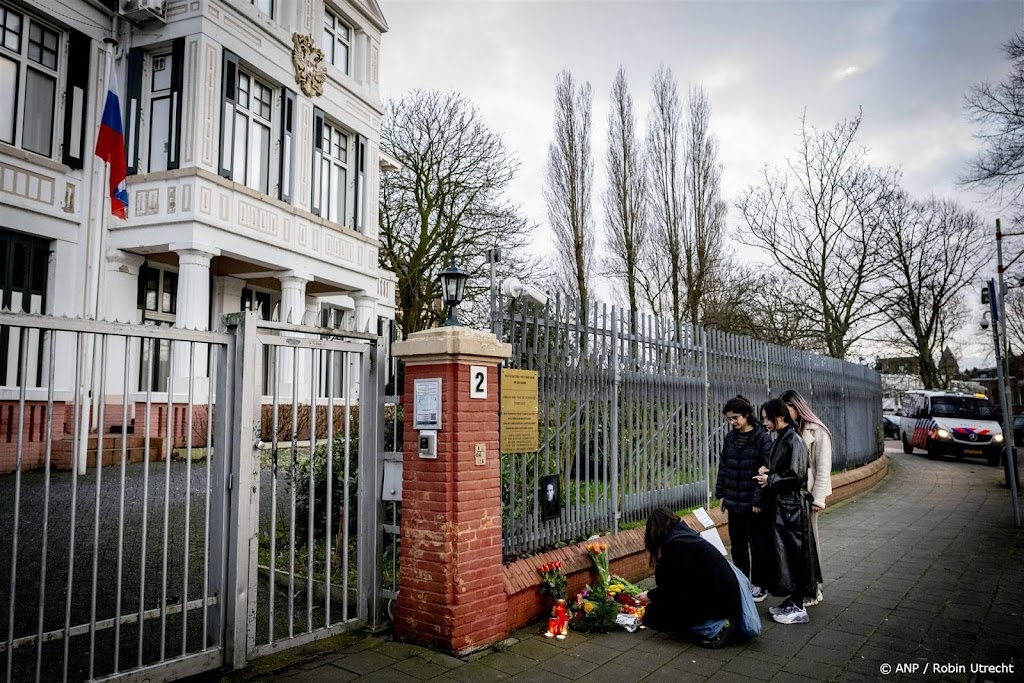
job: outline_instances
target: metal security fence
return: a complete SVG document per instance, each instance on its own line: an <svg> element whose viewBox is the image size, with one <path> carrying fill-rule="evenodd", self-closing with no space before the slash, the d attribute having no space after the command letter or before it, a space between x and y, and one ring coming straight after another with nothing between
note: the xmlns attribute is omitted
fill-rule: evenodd
<svg viewBox="0 0 1024 683"><path fill-rule="evenodd" d="M691 325L676 326L643 314L632 319L620 308L596 304L583 311L576 301L556 295L543 307L504 298L496 292L491 324L498 337L514 346L507 367L538 371L540 448L536 453L502 454L503 549L507 558L642 520L659 505L680 509L708 504L723 440L728 427L720 412L725 401L740 393L757 405L791 387L804 394L835 436L834 470L846 469L871 461L882 452L876 429L881 417L881 388L878 374L866 367ZM561 509L558 518L542 520L540 478L558 474L561 487Z"/></svg>
<svg viewBox="0 0 1024 683"><path fill-rule="evenodd" d="M382 523L379 400L383 393L384 348L378 337L265 321L252 313L227 316L228 332L204 332L0 312L0 325L11 342L0 350L27 380L0 388L0 556L0 583L2 680L175 679L224 666L238 667L259 656L365 625L376 627L382 622Z"/></svg>

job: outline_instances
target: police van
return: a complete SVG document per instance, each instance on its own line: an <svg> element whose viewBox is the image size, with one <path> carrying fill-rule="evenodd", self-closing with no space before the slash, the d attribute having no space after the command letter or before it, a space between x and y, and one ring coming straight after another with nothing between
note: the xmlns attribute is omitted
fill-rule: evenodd
<svg viewBox="0 0 1024 683"><path fill-rule="evenodd" d="M985 457L989 465L996 465L1000 462L1004 437L993 406L983 394L970 394L940 391L908 391L904 395L900 421L900 434L904 453L911 454L915 448L925 450L930 458L942 455L952 455L958 458L969 456Z"/></svg>

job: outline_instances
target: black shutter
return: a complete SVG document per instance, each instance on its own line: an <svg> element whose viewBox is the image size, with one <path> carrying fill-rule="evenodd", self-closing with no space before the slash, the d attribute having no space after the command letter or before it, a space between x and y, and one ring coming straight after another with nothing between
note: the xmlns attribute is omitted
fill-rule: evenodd
<svg viewBox="0 0 1024 683"><path fill-rule="evenodd" d="M282 88L281 126L280 162L279 175L279 199L287 203L292 202L294 167L294 121L295 93L286 88Z"/></svg>
<svg viewBox="0 0 1024 683"><path fill-rule="evenodd" d="M86 128L87 96L89 88L89 66L92 43L91 38L72 28L69 32L69 53L65 100L65 113L62 162L72 168L77 169L83 168L83 159L87 153L85 132Z"/></svg>
<svg viewBox="0 0 1024 683"><path fill-rule="evenodd" d="M181 37L173 41L172 45L171 98L171 106L169 126L171 138L169 142L167 169L177 169L180 165L181 134L184 61L185 38Z"/></svg>
<svg viewBox="0 0 1024 683"><path fill-rule="evenodd" d="M354 193L352 221L351 224L356 231L360 231L360 223L359 219L361 207L361 199L360 192L362 177L361 168L362 146L362 142L364 138L360 135L356 133L354 143L354 162L353 166L354 172L353 176L354 180Z"/></svg>
<svg viewBox="0 0 1024 683"><path fill-rule="evenodd" d="M220 154L219 175L231 179L233 175L233 152L235 116L235 108L237 100L239 59L236 55L225 49L223 53L222 94L223 95L221 124L220 129Z"/></svg>
<svg viewBox="0 0 1024 683"><path fill-rule="evenodd" d="M323 215L323 197L321 197L321 155L323 151L323 140L324 112L318 108L314 108L313 147L313 174L311 212L317 215Z"/></svg>
<svg viewBox="0 0 1024 683"><path fill-rule="evenodd" d="M133 48L128 51L127 60L126 108L125 114L126 126L127 170L129 175L140 173L139 159L142 93L144 51L139 48Z"/></svg>

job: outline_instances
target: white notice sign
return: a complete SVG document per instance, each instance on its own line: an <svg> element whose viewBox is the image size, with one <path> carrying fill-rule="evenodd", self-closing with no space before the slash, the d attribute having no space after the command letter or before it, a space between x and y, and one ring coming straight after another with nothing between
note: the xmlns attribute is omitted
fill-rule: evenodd
<svg viewBox="0 0 1024 683"><path fill-rule="evenodd" d="M703 507L700 507L692 511L697 520L702 524L705 529L717 526Z"/></svg>
<svg viewBox="0 0 1024 683"><path fill-rule="evenodd" d="M470 399L487 399L487 366L470 366Z"/></svg>
<svg viewBox="0 0 1024 683"><path fill-rule="evenodd" d="M439 430L441 426L441 378L430 378L428 379L416 379L414 383L414 430Z"/></svg>
<svg viewBox="0 0 1024 683"><path fill-rule="evenodd" d="M717 528L713 528L700 532L701 537L719 550L723 556L727 555L726 549Z"/></svg>

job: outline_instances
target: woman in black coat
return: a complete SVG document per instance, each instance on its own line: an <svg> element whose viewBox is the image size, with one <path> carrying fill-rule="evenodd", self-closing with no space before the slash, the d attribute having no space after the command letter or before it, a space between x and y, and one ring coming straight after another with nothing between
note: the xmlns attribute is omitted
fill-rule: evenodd
<svg viewBox="0 0 1024 683"><path fill-rule="evenodd" d="M719 647L724 644L742 617L742 607L737 576L727 561L715 547L690 528L670 510L659 507L647 519L645 542L655 574L657 587L639 595L640 602L648 601L643 621L646 627L656 630L684 633L696 637L700 644L707 647Z"/></svg>
<svg viewBox="0 0 1024 683"><path fill-rule="evenodd" d="M766 428L776 434L768 466L761 469L755 479L761 488L757 502L768 517L768 532L766 558L773 560L763 571L755 564L755 577L775 596L789 595L788 599L778 606L770 609L775 621L783 624L808 623L809 618L803 604L804 599L813 596L821 575L810 525L810 501L805 491L808 466L808 453L803 440L795 429L786 405L781 399L772 399L762 406L762 419Z"/></svg>
<svg viewBox="0 0 1024 683"><path fill-rule="evenodd" d="M747 577L751 578L751 559L761 554L760 543L763 532L758 522L760 517L760 508L755 508L754 501L758 486L754 478L762 466L767 466L772 444L769 434L757 421L753 405L742 396L736 396L725 403L722 411L732 427L725 437L721 454L714 495L728 514L729 532L733 562ZM753 600L759 602L765 599L767 592L758 586L755 581L752 591Z"/></svg>

